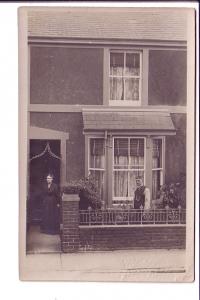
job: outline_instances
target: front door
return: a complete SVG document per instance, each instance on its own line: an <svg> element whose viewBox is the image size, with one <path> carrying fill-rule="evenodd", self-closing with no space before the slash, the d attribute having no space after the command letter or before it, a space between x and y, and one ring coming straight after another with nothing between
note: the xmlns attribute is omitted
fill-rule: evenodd
<svg viewBox="0 0 200 300"><path fill-rule="evenodd" d="M29 194L27 206L28 206L28 212L29 224L40 223L41 219L41 202L42 200L40 196L41 186L44 182L48 173L52 173L54 176L54 183L59 185L60 183L60 140L30 140L30 145L29 168Z"/></svg>

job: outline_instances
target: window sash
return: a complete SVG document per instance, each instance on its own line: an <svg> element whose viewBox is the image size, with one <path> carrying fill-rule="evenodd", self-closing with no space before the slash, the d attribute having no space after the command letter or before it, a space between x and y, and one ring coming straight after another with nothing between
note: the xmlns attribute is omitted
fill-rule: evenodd
<svg viewBox="0 0 200 300"><path fill-rule="evenodd" d="M152 160L152 169L147 161L146 161L148 153L146 149L146 137L142 136L117 136L111 137L113 147L107 152L105 151L106 147L106 141L102 135L100 136L89 136L87 140L88 140L88 164L88 175L96 173L96 178L101 178L100 183L103 187L101 190L101 198L103 199L106 194L105 188L107 187L109 192L108 197L112 197L107 203L117 203L129 201L133 201L133 190L130 189L133 187L134 176L139 175L144 176L144 186L146 181L146 176L148 172L152 172L152 180L149 187L152 192L152 196L151 199L154 200L155 188L155 181L162 185L164 182L164 171L165 167L164 163L164 159L165 137L160 136L158 137L152 137L151 142L152 140L152 156L147 158ZM91 156L90 154L91 150L90 146L91 142L91 139L102 139L104 144L104 159L103 157L104 163L100 165L91 165ZM127 160L123 165L123 156L120 164L115 157L115 149L114 147L116 144L115 140L125 139L128 148L127 155ZM143 153L140 148L139 155L144 154L143 158L139 164L132 163L131 160L130 154L136 153L133 148L131 152L130 149L131 143L134 148L135 140L139 140L143 139L143 146L139 146L144 148ZM161 162L157 167L153 167L153 144L155 139L158 139L162 142L161 147L162 157ZM128 180L129 189L126 195L122 193L122 196L119 196L119 192L117 195L114 185L117 181L121 182L121 177L125 176ZM111 163L107 162L106 153L110 155L110 160L112 158ZM107 171L110 165L110 171ZM108 183L105 182L107 177ZM155 176L159 176L158 180ZM108 163L108 166L105 164ZM101 151L98 153L102 153ZM136 162L140 160L136 160ZM110 184L110 188L108 187Z"/></svg>
<svg viewBox="0 0 200 300"><path fill-rule="evenodd" d="M113 195L112 199L113 201L117 200L118 201L122 200L123 201L128 200L132 200L133 198L133 186L136 187L130 184L133 182L133 178L131 182L131 177L142 176L143 174L144 183L145 185L145 177L146 153L145 148L146 150L146 139L143 137L114 137L113 140L113 173L112 171L113 177ZM132 167L130 158L135 156L131 156L131 148L130 148L132 140L143 140L143 164L139 166L139 165ZM115 141L120 139L128 142L127 145L128 149L127 150L127 157L128 157L126 165L120 165L116 164L115 159L116 155L116 151L115 147L116 145ZM126 196L122 195L123 196L116 196L116 191L120 188L115 186L116 182L116 174L119 174L123 172L124 174L127 178L127 187L128 195L126 192ZM124 146L127 144L124 142ZM117 180L120 182L120 179ZM135 184L135 179L134 182Z"/></svg>
<svg viewBox="0 0 200 300"><path fill-rule="evenodd" d="M160 144L160 148L156 151L160 151L159 155L158 156L160 160L161 161L157 164L160 166L156 167L152 167L152 200L156 200L157 196L156 195L161 185L163 185L164 179L164 138L162 137L152 138L152 148L153 146L152 153L152 166L153 164L153 160L155 159L154 152L156 150L154 147L154 141L158 140Z"/></svg>
<svg viewBox="0 0 200 300"><path fill-rule="evenodd" d="M115 170L115 167L126 166L124 169L131 169L129 170L138 169L144 169L145 163L145 146L146 148L145 142L145 138L137 137L115 137L113 141L113 165ZM114 159L118 157L127 157L127 163L125 164L117 164ZM142 157L143 159L143 163L141 164L140 162L136 164L133 163L133 158L137 158L139 161ZM137 141L134 146L133 141ZM120 138L122 143L120 143L119 144ZM125 144L121 144L123 143L123 139ZM118 140L118 145L115 141L117 142Z"/></svg>
<svg viewBox="0 0 200 300"><path fill-rule="evenodd" d="M109 96L110 100L109 103L112 104L118 105L122 104L122 100L123 101L123 105L140 105L141 99L141 73L142 69L141 60L141 52L131 51L110 51L109 77L109 85L110 89ZM139 55L139 73L138 75L128 74L126 72L127 68L126 67L126 58L127 54L134 54ZM120 74L113 74L113 72L111 72L111 55L114 54L123 54L123 64L122 71ZM128 83L128 79L132 80L134 79L138 81L138 86L136 90L131 89L127 90L127 88L128 84L130 84L130 80L129 83ZM118 82L113 80L118 79L119 84ZM119 80L119 79L121 79L121 84ZM127 91L130 92L127 94ZM127 98L126 93L127 95L129 94Z"/></svg>
<svg viewBox="0 0 200 300"><path fill-rule="evenodd" d="M97 186L99 187L100 197L103 199L104 188L105 184L105 139L101 137L89 137L88 142L88 175L90 175L94 176L95 179L95 181L97 177ZM98 150L100 138L103 142L103 148ZM96 165L97 159L99 156L100 167L98 163ZM97 149L95 151L95 141L99 141L96 144Z"/></svg>

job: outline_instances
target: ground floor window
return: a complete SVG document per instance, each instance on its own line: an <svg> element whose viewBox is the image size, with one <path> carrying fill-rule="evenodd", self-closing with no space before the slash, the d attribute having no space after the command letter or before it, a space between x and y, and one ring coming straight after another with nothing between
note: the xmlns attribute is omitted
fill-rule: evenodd
<svg viewBox="0 0 200 300"><path fill-rule="evenodd" d="M114 185L113 189L114 191L113 200L131 200L133 196L135 187L135 178L140 175L144 181L145 175L145 167L144 163L145 153L145 138L138 138L124 137L122 138L113 138L113 171Z"/></svg>
<svg viewBox="0 0 200 300"><path fill-rule="evenodd" d="M156 199L157 193L158 190L161 185L163 185L163 139L159 138L154 138L153 141L153 149L152 154L153 152L152 159L152 199Z"/></svg>
<svg viewBox="0 0 200 300"><path fill-rule="evenodd" d="M125 202L127 203L133 201L134 192L136 188L136 177L142 177L144 184L151 190L151 199L155 199L158 191L164 180L164 137L127 136L113 136L112 135L105 137L88 137L88 151L87 155L88 165L88 174L95 178L98 186L101 197L105 203L109 203L111 205Z"/></svg>
<svg viewBox="0 0 200 300"><path fill-rule="evenodd" d="M90 138L89 141L89 168L88 166L89 175L91 175L95 180L98 186L101 198L102 197L103 197L104 184L105 162L105 140L102 138Z"/></svg>

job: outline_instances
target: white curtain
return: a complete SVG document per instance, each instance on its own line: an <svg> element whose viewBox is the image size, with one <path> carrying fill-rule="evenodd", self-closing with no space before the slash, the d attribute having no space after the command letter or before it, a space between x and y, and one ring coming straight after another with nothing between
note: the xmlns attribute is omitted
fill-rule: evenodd
<svg viewBox="0 0 200 300"><path fill-rule="evenodd" d="M132 100L136 101L139 100L139 79L135 79L131 78L130 79L126 79L125 82L125 96L126 100Z"/></svg>
<svg viewBox="0 0 200 300"><path fill-rule="evenodd" d="M90 173L95 180L101 197L103 196L104 181L104 177L105 159L105 152L104 139L91 139L90 142L90 163L89 168L91 168ZM94 170L96 169L102 169L100 170Z"/></svg>
<svg viewBox="0 0 200 300"><path fill-rule="evenodd" d="M139 54L133 53L111 53L110 76L111 74L110 81L110 100L135 100L135 101L139 100L139 78L133 78L133 76L140 76L140 71Z"/></svg>
<svg viewBox="0 0 200 300"><path fill-rule="evenodd" d="M162 168L162 140L160 139L154 139L153 142L153 151L152 164L152 168L154 169L158 168ZM154 199L154 201L157 197L157 193L160 187L161 183L161 170L153 170L152 173L152 199Z"/></svg>
<svg viewBox="0 0 200 300"><path fill-rule="evenodd" d="M125 138L121 139L114 139L114 170L115 168L114 175L114 197L128 197L133 196L136 186L136 179L135 181L136 176L142 176L144 179L144 171L142 170L144 167L144 139L132 139Z"/></svg>
<svg viewBox="0 0 200 300"><path fill-rule="evenodd" d="M115 171L114 174L114 196L117 197L128 197L128 172L126 171Z"/></svg>
<svg viewBox="0 0 200 300"><path fill-rule="evenodd" d="M92 177L93 177L96 182L98 190L100 194L101 199L103 198L104 182L104 171L95 170L91 170L90 173Z"/></svg>
<svg viewBox="0 0 200 300"><path fill-rule="evenodd" d="M120 76L122 77L111 77L110 80L110 99L113 100L124 100L124 81L122 75L123 75L123 68L121 67L112 67L111 73L116 76Z"/></svg>

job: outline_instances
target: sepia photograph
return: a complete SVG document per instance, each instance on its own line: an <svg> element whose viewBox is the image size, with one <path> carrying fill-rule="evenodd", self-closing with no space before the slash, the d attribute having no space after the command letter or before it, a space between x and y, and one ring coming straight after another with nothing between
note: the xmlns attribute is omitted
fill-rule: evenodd
<svg viewBox="0 0 200 300"><path fill-rule="evenodd" d="M155 7L19 7L18 14L19 46L19 122L20 210L19 225L20 279L38 281L177 282L192 282L194 278L194 233L195 181L194 176L195 162L194 151L195 147L194 130L195 106L195 8Z"/></svg>

